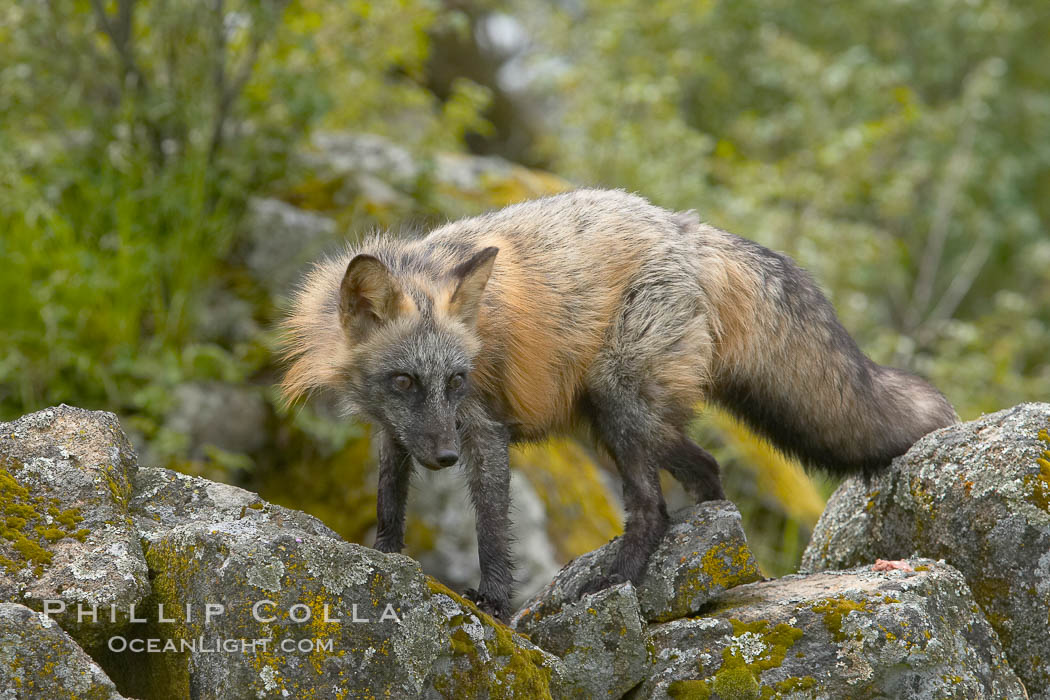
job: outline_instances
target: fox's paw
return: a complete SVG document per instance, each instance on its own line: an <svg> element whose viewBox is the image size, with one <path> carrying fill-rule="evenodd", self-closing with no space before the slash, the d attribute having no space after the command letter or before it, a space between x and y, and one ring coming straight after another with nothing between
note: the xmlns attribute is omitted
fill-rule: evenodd
<svg viewBox="0 0 1050 700"><path fill-rule="evenodd" d="M381 539L377 539L372 547L379 552L388 553L400 553L404 547L400 543L393 540Z"/></svg>
<svg viewBox="0 0 1050 700"><path fill-rule="evenodd" d="M628 580L619 573L613 573L608 575L602 575L596 576L582 586L579 593L580 598L586 595L596 593L607 588L624 583Z"/></svg>
<svg viewBox="0 0 1050 700"><path fill-rule="evenodd" d="M473 602L484 612L492 616L505 623L509 618L509 601L505 600L498 600L471 588L464 591L464 597Z"/></svg>

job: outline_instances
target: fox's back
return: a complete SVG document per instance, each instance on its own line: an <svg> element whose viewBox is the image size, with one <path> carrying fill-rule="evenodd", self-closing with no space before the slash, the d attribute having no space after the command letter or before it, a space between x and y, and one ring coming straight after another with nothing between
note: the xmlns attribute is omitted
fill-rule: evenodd
<svg viewBox="0 0 1050 700"><path fill-rule="evenodd" d="M477 327L483 343L475 374L482 388L503 405L523 436L532 437L569 423L590 366L609 339L632 288L663 276L672 294L675 280L683 285L694 284L699 276L688 273L689 256L675 215L623 191L582 190L519 204L485 215L450 223L417 242L420 254L434 260L444 260L450 270L466 251L495 245L499 250Z"/></svg>

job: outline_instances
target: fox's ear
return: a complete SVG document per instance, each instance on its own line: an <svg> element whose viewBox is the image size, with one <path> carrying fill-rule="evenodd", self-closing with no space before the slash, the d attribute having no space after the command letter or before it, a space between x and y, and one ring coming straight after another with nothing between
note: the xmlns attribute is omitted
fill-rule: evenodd
<svg viewBox="0 0 1050 700"><path fill-rule="evenodd" d="M453 270L453 275L458 278L457 286L450 299L449 306L451 314L468 324L472 325L476 322L483 292L490 275L498 251L498 247L487 247L476 254Z"/></svg>
<svg viewBox="0 0 1050 700"><path fill-rule="evenodd" d="M369 334L372 330L396 318L399 314L403 291L388 268L379 260L371 255L359 254L352 259L348 265L341 284L339 306L339 315L341 324L352 340L359 341Z"/></svg>

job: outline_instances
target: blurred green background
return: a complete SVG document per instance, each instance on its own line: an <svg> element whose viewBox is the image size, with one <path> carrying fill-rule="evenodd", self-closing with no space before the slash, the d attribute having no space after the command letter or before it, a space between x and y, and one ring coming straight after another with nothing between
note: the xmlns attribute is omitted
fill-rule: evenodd
<svg viewBox="0 0 1050 700"><path fill-rule="evenodd" d="M790 254L816 275L861 346L877 361L918 371L943 389L964 419L1050 394L1050 16L1044 0L867 0L831 2L652 0L474 1L0 0L0 421L59 402L117 412L144 462L245 486L272 500L312 512L351 540L369 543L374 522L374 463L366 428L342 419L326 396L284 411L276 399L275 326L298 276L309 261L375 228L409 230L579 185L623 187L671 208L697 209L706 221ZM568 559L601 544L621 528L617 480L588 446L564 440L514 454L516 517L525 594ZM793 571L832 484L771 452L726 415L712 411L695 423L697 438L716 453L763 570L771 575ZM472 525L456 478L426 475L412 497L407 550L448 583L468 586L476 575ZM685 501L669 480L671 505Z"/></svg>

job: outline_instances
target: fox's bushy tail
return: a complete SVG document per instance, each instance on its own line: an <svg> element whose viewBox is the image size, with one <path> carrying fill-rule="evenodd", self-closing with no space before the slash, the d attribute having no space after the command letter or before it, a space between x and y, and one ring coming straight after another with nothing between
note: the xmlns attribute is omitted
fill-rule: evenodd
<svg viewBox="0 0 1050 700"><path fill-rule="evenodd" d="M879 365L867 358L840 323L833 308L810 276L789 258L747 240L709 227L700 227L705 270L722 270L705 285L715 324L716 350L709 397L732 412L780 449L805 463L837 474L874 473L908 450L921 436L959 420L948 400L928 382L908 372Z"/></svg>

